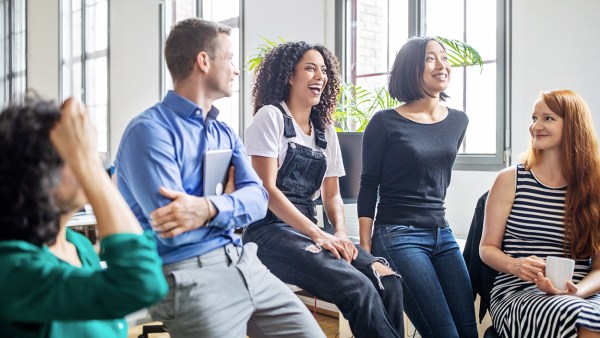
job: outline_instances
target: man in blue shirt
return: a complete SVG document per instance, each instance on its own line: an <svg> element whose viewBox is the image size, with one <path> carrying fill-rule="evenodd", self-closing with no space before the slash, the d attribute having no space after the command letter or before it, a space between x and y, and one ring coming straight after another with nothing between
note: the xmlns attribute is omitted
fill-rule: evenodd
<svg viewBox="0 0 600 338"><path fill-rule="evenodd" d="M253 242L242 247L239 238L234 236L233 230L264 218L269 198L258 176L253 170L240 140L230 127L216 119L219 112L212 104L214 100L231 95L233 79L240 74L232 62L233 55L230 38L230 28L216 23L197 19L189 19L180 22L173 27L165 45L165 58L174 83L174 91L169 91L163 100L133 119L125 130L116 159L118 187L143 227L155 231L159 253L163 260L163 271L169 284L169 293L161 303L150 309L153 318L162 321L172 337L257 337L324 337L323 333L306 308L286 286L266 269L256 256L256 246ZM204 197L202 178L204 153L210 149L232 149L232 165L225 195Z"/></svg>

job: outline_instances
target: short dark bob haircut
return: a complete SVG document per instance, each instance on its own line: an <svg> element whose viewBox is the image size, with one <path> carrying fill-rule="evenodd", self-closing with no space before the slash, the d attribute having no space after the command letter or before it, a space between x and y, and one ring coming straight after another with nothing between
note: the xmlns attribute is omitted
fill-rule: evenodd
<svg viewBox="0 0 600 338"><path fill-rule="evenodd" d="M423 84L423 76L425 61L425 57L427 45L430 41L434 41L438 43L445 49L444 45L433 37L414 37L407 41L397 54L391 72L389 80L389 92L392 97L401 102L407 103L419 100L426 95L433 96L425 91ZM441 92L438 98L442 101L449 97L445 92Z"/></svg>
<svg viewBox="0 0 600 338"><path fill-rule="evenodd" d="M59 182L63 162L49 139L49 132L61 117L59 107L53 102L43 100L34 94L30 94L0 111L0 153L2 157L0 164L0 240L23 240L39 246L45 244L50 245L54 243L59 230L59 219L60 211L52 196L52 190Z"/></svg>
<svg viewBox="0 0 600 338"><path fill-rule="evenodd" d="M320 123L319 130L333 123L333 116L337 103L337 99L340 89L340 73L337 59L325 46L309 44L301 41L299 42L288 42L278 45L267 54L257 69L256 78L253 85L252 95L254 114L263 106L277 104L289 98L289 81L295 70L296 66L305 53L310 50L315 50L321 54L324 60L328 80L321 95L319 103L312 108L311 115L311 120Z"/></svg>

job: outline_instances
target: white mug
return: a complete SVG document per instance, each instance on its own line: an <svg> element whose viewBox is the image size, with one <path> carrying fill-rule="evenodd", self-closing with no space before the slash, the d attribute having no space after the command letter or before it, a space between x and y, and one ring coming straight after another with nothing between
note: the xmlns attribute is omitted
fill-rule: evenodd
<svg viewBox="0 0 600 338"><path fill-rule="evenodd" d="M555 287L561 290L567 290L567 281L571 279L573 275L574 269L575 261L572 259L561 257L548 256L546 259L545 276L550 279Z"/></svg>

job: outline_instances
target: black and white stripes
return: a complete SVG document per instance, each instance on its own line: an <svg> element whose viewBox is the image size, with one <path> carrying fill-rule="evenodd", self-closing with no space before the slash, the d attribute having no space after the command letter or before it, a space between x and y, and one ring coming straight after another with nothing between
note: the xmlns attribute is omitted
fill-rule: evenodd
<svg viewBox="0 0 600 338"><path fill-rule="evenodd" d="M542 292L531 282L526 282L513 275L500 273L496 279L492 292L491 311L493 325L502 337L577 337L577 327L583 327L595 331L600 331L600 294L584 299L573 296L549 296ZM510 256L520 258L534 255L544 259L548 256L564 256L564 206L566 187L554 188L545 186L536 179L532 172L525 169L518 164L515 200L507 222L503 243L503 251ZM591 259L576 260L573 280L576 285L590 271Z"/></svg>

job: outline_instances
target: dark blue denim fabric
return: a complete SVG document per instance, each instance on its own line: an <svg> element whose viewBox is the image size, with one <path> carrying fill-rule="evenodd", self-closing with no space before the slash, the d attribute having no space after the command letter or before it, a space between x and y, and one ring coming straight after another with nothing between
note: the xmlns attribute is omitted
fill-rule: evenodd
<svg viewBox="0 0 600 338"><path fill-rule="evenodd" d="M376 276L372 266L377 259L359 247L359 256L351 264L343 259L337 259L328 251L322 249L315 253L305 249L314 244L310 239L284 223L271 223L268 218L260 222L252 225L244 232L243 239L244 243L253 242L258 244L258 255L261 260L278 278L287 283L294 284L318 298L335 304L349 321L354 336L359 338L376 337L386 338L404 337L402 289L402 279L399 275Z"/></svg>
<svg viewBox="0 0 600 338"><path fill-rule="evenodd" d="M458 245L449 227L420 228L406 225L377 225L374 230L372 246L373 255L385 257L390 263L391 267L403 276L404 307L409 318L422 337L457 338L477 338L477 331L471 285L466 266Z"/></svg>

